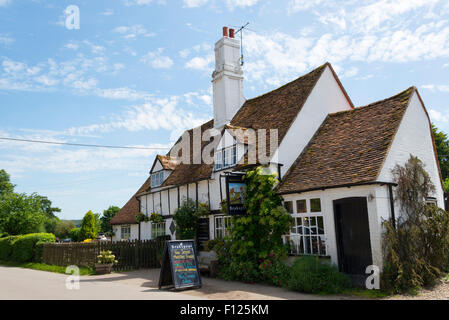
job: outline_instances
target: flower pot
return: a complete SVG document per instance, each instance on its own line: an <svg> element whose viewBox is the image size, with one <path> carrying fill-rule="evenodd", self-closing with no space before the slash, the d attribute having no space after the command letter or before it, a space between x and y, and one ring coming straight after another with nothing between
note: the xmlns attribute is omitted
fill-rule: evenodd
<svg viewBox="0 0 449 320"><path fill-rule="evenodd" d="M112 272L112 268L113 264L100 264L96 263L95 266L96 273L101 275L102 274L107 274Z"/></svg>

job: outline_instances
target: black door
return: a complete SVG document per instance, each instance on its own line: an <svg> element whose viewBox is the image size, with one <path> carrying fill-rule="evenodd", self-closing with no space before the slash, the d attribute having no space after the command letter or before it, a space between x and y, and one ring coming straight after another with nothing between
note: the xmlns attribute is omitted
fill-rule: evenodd
<svg viewBox="0 0 449 320"><path fill-rule="evenodd" d="M197 239L197 246L200 250L204 250L205 243L210 239L209 234L209 218L201 218L198 220Z"/></svg>
<svg viewBox="0 0 449 320"><path fill-rule="evenodd" d="M372 264L372 258L368 218L367 201L365 197L355 197L334 200L334 212L336 232L339 266L340 271L350 274L360 275L365 273L366 267Z"/></svg>

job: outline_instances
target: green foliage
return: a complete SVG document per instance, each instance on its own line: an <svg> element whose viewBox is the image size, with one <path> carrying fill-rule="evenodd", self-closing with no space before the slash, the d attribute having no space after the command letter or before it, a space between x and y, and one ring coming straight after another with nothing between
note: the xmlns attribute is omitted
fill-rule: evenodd
<svg viewBox="0 0 449 320"><path fill-rule="evenodd" d="M48 218L53 219L51 218L56 218L55 212L61 212L61 209L56 207L52 207L52 203L48 198L44 196L37 195L35 196L39 199L42 210Z"/></svg>
<svg viewBox="0 0 449 320"><path fill-rule="evenodd" d="M3 196L0 202L0 230L11 235L28 234L26 233L40 232L44 230L44 223L46 219L45 213L42 210L40 197L35 194L30 195L14 193L10 193Z"/></svg>
<svg viewBox="0 0 449 320"><path fill-rule="evenodd" d="M220 275L226 279L242 280L247 282L266 281L272 282L273 271L266 271L267 265L273 266L272 270L283 270L279 263L287 254L281 237L288 232L291 224L291 217L282 206L282 198L276 194L274 187L277 182L276 176L262 174L260 167L252 171L247 172L245 179L247 186L245 196L246 215L234 217L232 221L231 235L217 251L221 271ZM280 275L275 274L275 281L279 280Z"/></svg>
<svg viewBox="0 0 449 320"><path fill-rule="evenodd" d="M8 237L1 238L0 241L0 260L10 260L11 258L13 248L13 244L14 240L18 238L18 236L6 236Z"/></svg>
<svg viewBox="0 0 449 320"><path fill-rule="evenodd" d="M433 134L438 156L441 173L444 181L449 180L449 142L448 135L437 129L432 123ZM449 188L446 189L449 185L449 184L445 184L445 190L447 192L449 192Z"/></svg>
<svg viewBox="0 0 449 320"><path fill-rule="evenodd" d="M80 228L74 228L70 230L69 234L69 238L74 242L79 242L83 240L80 240Z"/></svg>
<svg viewBox="0 0 449 320"><path fill-rule="evenodd" d="M112 227L110 224L111 219L120 211L120 208L116 206L109 206L109 208L103 211L103 214L101 218L100 217L101 223L101 228L103 232L110 233L112 232Z"/></svg>
<svg viewBox="0 0 449 320"><path fill-rule="evenodd" d="M152 212L150 217L149 220L154 223L162 223L164 220L161 214L160 213L156 213Z"/></svg>
<svg viewBox="0 0 449 320"><path fill-rule="evenodd" d="M75 228L75 224L73 221L69 220L58 220L56 224L54 233L57 238L62 239L69 238L70 236L70 231Z"/></svg>
<svg viewBox="0 0 449 320"><path fill-rule="evenodd" d="M86 239L95 239L97 236L98 230L97 232L98 223L96 218L92 211L89 210L85 215L83 218L81 225L79 234L78 241L83 241Z"/></svg>
<svg viewBox="0 0 449 320"><path fill-rule="evenodd" d="M1 198L6 195L14 192L14 189L15 185L13 185L10 181L10 176L5 170L1 169L0 172L0 198Z"/></svg>
<svg viewBox="0 0 449 320"><path fill-rule="evenodd" d="M303 257L300 259L296 260L291 268L287 281L287 287L291 290L307 293L336 294L341 293L351 287L351 282L347 275L340 273L336 267L320 261L318 257Z"/></svg>
<svg viewBox="0 0 449 320"><path fill-rule="evenodd" d="M208 204L206 203L198 202L198 204L197 213L198 217L205 217L209 216L210 212L210 209Z"/></svg>
<svg viewBox="0 0 449 320"><path fill-rule="evenodd" d="M196 204L192 199L188 198L189 199L184 199L180 207L176 209L173 219L174 219L176 227L176 235L177 239L194 239L196 235L198 218Z"/></svg>
<svg viewBox="0 0 449 320"><path fill-rule="evenodd" d="M40 249L36 250L36 244L39 243L55 242L55 237L53 234L43 233L36 233L32 234L28 234L19 236L12 242L13 248L11 258L14 261L21 262L40 261L42 252Z"/></svg>
<svg viewBox="0 0 449 320"><path fill-rule="evenodd" d="M150 221L151 218L148 218L144 213L140 212L136 215L135 220L138 223Z"/></svg>
<svg viewBox="0 0 449 320"><path fill-rule="evenodd" d="M383 221L384 232L383 239L384 268L381 280L383 289L389 292L397 293L415 291L422 286L434 284L444 271L448 271L449 267L449 213L433 205L427 205L424 200L435 188L431 182L429 175L425 172L422 162L412 155L405 166L396 166L393 172L397 185L396 192L396 200L400 202L403 213L395 222L396 228L391 220Z"/></svg>

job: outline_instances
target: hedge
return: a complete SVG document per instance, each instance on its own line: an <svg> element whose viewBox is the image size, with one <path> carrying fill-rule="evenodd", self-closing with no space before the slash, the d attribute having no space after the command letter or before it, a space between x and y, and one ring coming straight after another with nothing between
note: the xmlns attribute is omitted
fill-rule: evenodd
<svg viewBox="0 0 449 320"><path fill-rule="evenodd" d="M12 254L9 260L20 262L41 261L42 255L42 243L55 242L55 235L48 233L33 233L19 236L13 240L12 245Z"/></svg>
<svg viewBox="0 0 449 320"><path fill-rule="evenodd" d="M18 238L20 236L6 236L8 237L1 238L0 241L0 260L3 260L8 261L6 260L11 260L12 250L13 252L13 244L14 240Z"/></svg>

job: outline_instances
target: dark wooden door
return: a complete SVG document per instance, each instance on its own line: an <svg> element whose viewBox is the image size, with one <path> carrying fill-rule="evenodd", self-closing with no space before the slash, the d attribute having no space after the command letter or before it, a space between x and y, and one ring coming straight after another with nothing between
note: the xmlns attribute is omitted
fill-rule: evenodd
<svg viewBox="0 0 449 320"><path fill-rule="evenodd" d="M340 271L350 274L360 275L365 273L366 267L372 264L372 256L370 240L370 236L368 218L367 201L365 197L355 197L334 200L334 212L336 232L339 266Z"/></svg>
<svg viewBox="0 0 449 320"><path fill-rule="evenodd" d="M205 241L206 242L210 239L209 234L209 218L201 218L198 220L197 239L197 246L200 250L204 250Z"/></svg>

